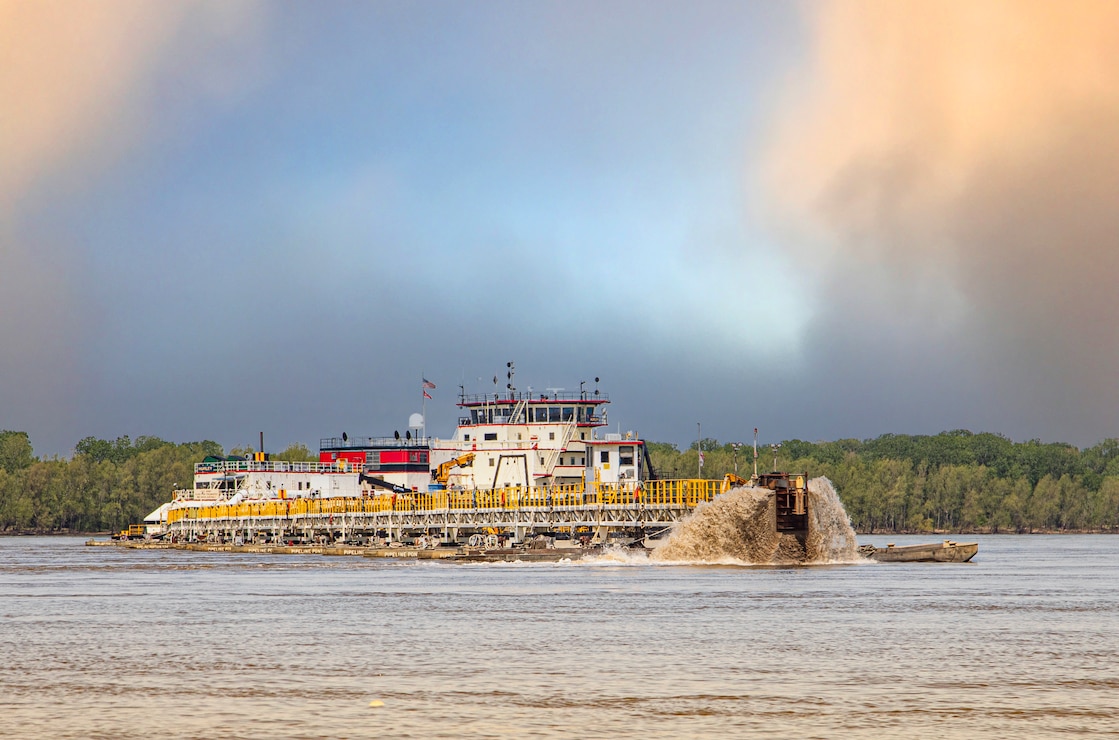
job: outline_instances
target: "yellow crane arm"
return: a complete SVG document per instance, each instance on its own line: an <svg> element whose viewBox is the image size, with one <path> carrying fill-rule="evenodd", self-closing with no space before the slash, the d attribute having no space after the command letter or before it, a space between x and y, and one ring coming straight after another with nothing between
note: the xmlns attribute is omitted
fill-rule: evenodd
<svg viewBox="0 0 1119 740"><path fill-rule="evenodd" d="M447 483L451 470L457 467L463 467L471 465L475 457L475 453L470 452L452 459L439 465L433 473L436 482L443 485Z"/></svg>
<svg viewBox="0 0 1119 740"><path fill-rule="evenodd" d="M728 472L724 478L721 488L721 492L725 493L736 487L749 485L750 481L739 476L733 473Z"/></svg>

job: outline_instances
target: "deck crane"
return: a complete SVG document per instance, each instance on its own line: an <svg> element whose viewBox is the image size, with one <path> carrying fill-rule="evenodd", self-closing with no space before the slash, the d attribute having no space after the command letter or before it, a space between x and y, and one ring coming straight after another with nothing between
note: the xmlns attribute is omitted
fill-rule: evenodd
<svg viewBox="0 0 1119 740"><path fill-rule="evenodd" d="M470 452L450 460L441 464L432 472L432 476L439 485L446 485L452 469L459 467L471 466L475 457L475 453Z"/></svg>

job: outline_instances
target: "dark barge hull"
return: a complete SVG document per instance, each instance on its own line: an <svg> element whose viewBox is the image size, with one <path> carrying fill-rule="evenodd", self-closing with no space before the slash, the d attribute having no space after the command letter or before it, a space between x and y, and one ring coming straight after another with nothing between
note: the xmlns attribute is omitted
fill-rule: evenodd
<svg viewBox="0 0 1119 740"><path fill-rule="evenodd" d="M947 540L941 543L935 543L901 546L890 545L884 548L878 548L872 545L866 545L860 548L860 553L869 558L881 562L952 562L961 563L970 561L978 552L978 543L958 543Z"/></svg>
<svg viewBox="0 0 1119 740"><path fill-rule="evenodd" d="M586 548L515 548L493 549L484 550L480 549L462 548L453 559L458 562L554 562L562 560L577 560L590 556L601 555L603 547L588 547Z"/></svg>

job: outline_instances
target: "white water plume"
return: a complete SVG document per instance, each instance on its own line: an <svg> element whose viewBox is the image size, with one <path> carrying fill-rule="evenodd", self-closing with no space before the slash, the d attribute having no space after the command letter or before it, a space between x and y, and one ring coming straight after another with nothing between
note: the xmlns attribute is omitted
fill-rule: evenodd
<svg viewBox="0 0 1119 740"><path fill-rule="evenodd" d="M752 564L794 564L856 561L857 541L839 497L828 478L810 479L808 486L808 531L802 542L794 535L776 532L773 492L766 488L747 486L735 488L698 507L691 515L677 524L668 538L651 553L651 558L656 561L717 563L738 562Z"/></svg>
<svg viewBox="0 0 1119 740"><path fill-rule="evenodd" d="M810 562L846 562L858 560L857 553L858 545L856 535L837 492L829 479L824 476L809 480L808 487L809 519L809 533L806 544L806 550L814 559Z"/></svg>

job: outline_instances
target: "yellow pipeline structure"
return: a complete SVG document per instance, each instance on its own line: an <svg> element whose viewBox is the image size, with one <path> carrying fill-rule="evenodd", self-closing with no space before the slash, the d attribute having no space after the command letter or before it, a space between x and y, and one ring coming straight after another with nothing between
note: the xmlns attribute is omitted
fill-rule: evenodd
<svg viewBox="0 0 1119 740"><path fill-rule="evenodd" d="M722 480L682 479L648 481L635 486L631 483L618 485L598 483L543 487L516 486L490 490L452 490L406 493L379 492L369 497L351 497L275 499L228 504L218 503L194 507L174 507L168 510L166 523L171 524L184 520L272 518L310 515L454 512L495 510L550 509L590 510L612 507L691 509L712 499L720 493Z"/></svg>

